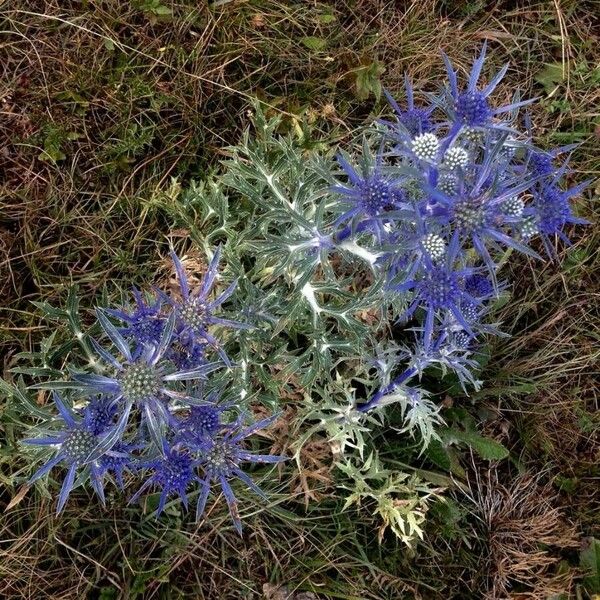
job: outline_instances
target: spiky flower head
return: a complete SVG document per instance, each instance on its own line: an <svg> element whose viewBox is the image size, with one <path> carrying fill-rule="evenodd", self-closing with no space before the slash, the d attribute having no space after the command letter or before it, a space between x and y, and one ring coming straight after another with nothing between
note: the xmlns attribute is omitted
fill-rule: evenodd
<svg viewBox="0 0 600 600"><path fill-rule="evenodd" d="M478 305L475 302L468 301L461 303L460 310L462 314L468 323L475 323L478 321L480 314L480 310Z"/></svg>
<svg viewBox="0 0 600 600"><path fill-rule="evenodd" d="M389 93L385 91L386 98L395 112L398 123L408 131L409 135L414 136L432 131L434 127L431 117L433 111L433 107L429 107L425 108L416 106L414 100L413 86L406 75L404 84L407 100L407 109L401 108Z"/></svg>
<svg viewBox="0 0 600 600"><path fill-rule="evenodd" d="M195 462L188 452L172 447L165 441L163 445L163 453L157 458L146 462L141 465L149 470L150 476L130 500L130 504L135 502L145 490L151 487L158 487L161 491L157 512L157 517L163 510L167 499L173 495L180 497L184 506L188 507L187 491L191 484L199 480L194 471Z"/></svg>
<svg viewBox="0 0 600 600"><path fill-rule="evenodd" d="M217 317L215 313L234 292L237 284L234 280L228 287L213 299L211 298L218 276L218 270L222 249L218 246L200 285L192 290L182 263L175 253L170 253L174 264L180 289L181 299L177 300L161 292L163 302L171 306L176 319L176 332L179 340L192 354L195 346L210 347L217 351L219 355L226 365L231 365L230 361L221 344L209 329L216 327L221 327L233 329L250 329L250 325L221 317Z"/></svg>
<svg viewBox="0 0 600 600"><path fill-rule="evenodd" d="M453 196L457 194L459 187L459 183L456 175L449 173L442 173L439 178L437 186L440 191L449 196Z"/></svg>
<svg viewBox="0 0 600 600"><path fill-rule="evenodd" d="M538 216L538 227L541 233L549 235L559 233L569 221L572 214L568 195L564 194L561 190L553 186L546 186L536 199L536 205Z"/></svg>
<svg viewBox="0 0 600 600"><path fill-rule="evenodd" d="M502 68L491 80L489 84L482 89L477 86L484 65L487 46L484 42L480 55L474 63L470 71L466 88L460 89L458 83L458 77L447 56L443 54L450 85L448 92L448 112L452 122L454 132L458 133L461 128L468 127L482 128L503 131L507 129L506 123L499 122L495 117L507 113L516 111L520 107L530 104L533 100L521 101L516 101L504 106L493 108L490 104L488 99L507 71L508 65Z"/></svg>
<svg viewBox="0 0 600 600"><path fill-rule="evenodd" d="M398 283L391 282L390 288L397 292L412 292L413 296L412 302L402 316L403 319L408 319L420 308L425 311L425 325L423 329L424 347L430 349L434 336L434 331L437 321L444 318L454 318L466 331L471 331L471 327L461 312L461 307L470 302L478 302L465 289L464 280L474 274L475 269L470 267L457 268L456 264L460 251L459 235L455 232L450 241L443 262L434 263L427 258L421 263L421 267L409 280Z"/></svg>
<svg viewBox="0 0 600 600"><path fill-rule="evenodd" d="M176 439L185 444L190 444L194 447L200 445L208 439L218 434L223 426L221 422L223 408L216 404L211 402L204 405L191 407L188 415L178 423L177 428Z"/></svg>
<svg viewBox="0 0 600 600"><path fill-rule="evenodd" d="M492 114L486 95L477 90L468 90L458 95L456 106L456 111L458 119L464 124L472 127L486 125Z"/></svg>
<svg viewBox="0 0 600 600"><path fill-rule="evenodd" d="M528 167L533 174L541 176L549 176L554 173L555 169L552 156L548 153L536 150L530 150L529 157Z"/></svg>
<svg viewBox="0 0 600 600"><path fill-rule="evenodd" d="M415 135L429 132L434 128L431 119L431 110L427 110L420 108L413 108L405 111L401 111L398 118L411 135Z"/></svg>
<svg viewBox="0 0 600 600"><path fill-rule="evenodd" d="M442 308L446 308L457 303L461 295L461 288L459 279L456 273L443 267L432 267L426 271L418 282L417 291L420 299L428 306L435 310Z"/></svg>
<svg viewBox="0 0 600 600"><path fill-rule="evenodd" d="M67 433L62 443L61 449L65 461L79 466L85 464L89 459L97 445L97 435L88 429L84 428L75 428Z"/></svg>
<svg viewBox="0 0 600 600"><path fill-rule="evenodd" d="M535 217L532 215L527 215L521 222L519 230L522 239L527 241L536 236L539 232Z"/></svg>
<svg viewBox="0 0 600 600"><path fill-rule="evenodd" d="M135 303L135 307L132 312L128 312L122 309L106 309L106 312L112 316L123 321L126 325L120 329L120 333L127 339L133 341L141 346L148 344L157 344L161 338L166 321L162 312L162 303L160 299L155 299L147 301L139 290L134 287L133 292Z"/></svg>
<svg viewBox="0 0 600 600"><path fill-rule="evenodd" d="M470 334L463 330L460 330L452 333L452 342L457 348L462 349L462 348L467 349L471 344L473 338Z"/></svg>
<svg viewBox="0 0 600 600"><path fill-rule="evenodd" d="M452 208L452 213L453 223L457 229L467 235L481 231L488 225L493 222L495 216L492 207L482 198L462 197L455 202Z"/></svg>
<svg viewBox="0 0 600 600"><path fill-rule="evenodd" d="M168 405L170 398L181 399L182 391L176 387L176 382L204 379L210 373L222 366L218 363L205 363L187 371L172 371L172 366L166 358L167 351L173 342L175 315L171 314L166 323L158 344L132 349L130 345L102 311L97 309L98 319L108 337L118 349L124 360L120 361L94 340L94 346L100 356L113 370L112 375L100 375L84 373L74 373L73 378L81 390L89 392L112 396L114 401L128 407L135 406L141 411L143 421L157 447L161 448L165 429L171 420Z"/></svg>
<svg viewBox="0 0 600 600"><path fill-rule="evenodd" d="M199 465L202 476L203 488L198 499L197 510L197 520L201 517L204 512L209 493L214 483L219 483L228 504L231 516L237 531L241 534L242 527L237 506L237 502L230 484L231 479L236 478L242 481L245 485L259 496L265 498L264 493L241 468L241 463L246 462L274 464L286 459L280 456L255 454L245 449L243 444L245 439L255 432L266 427L274 421L275 416L255 422L252 426L244 428L240 426L230 428L220 436L208 438L200 447L199 460Z"/></svg>
<svg viewBox="0 0 600 600"><path fill-rule="evenodd" d="M480 142L485 139L485 134L484 130L475 127L469 126L463 126L461 130L461 137L471 142L476 143Z"/></svg>
<svg viewBox="0 0 600 600"><path fill-rule="evenodd" d="M102 477L103 471L99 461L109 452L120 439L125 429L129 415L129 408L125 408L117 423L101 433L97 433L97 424L86 415L82 419L75 414L58 394L53 394L54 403L59 413L59 417L53 420L52 424L60 426L43 436L25 439L22 443L49 448L55 451L55 456L46 462L29 480L29 484L44 476L53 468L63 462L68 470L61 489L57 506L57 513L61 512L65 505L74 484L77 470L81 468L86 469L93 487L103 504L105 500Z"/></svg>
<svg viewBox="0 0 600 600"><path fill-rule="evenodd" d="M370 216L375 216L390 208L394 205L397 193L392 183L376 176L375 176L364 181L361 187L361 203L366 214Z"/></svg>
<svg viewBox="0 0 600 600"><path fill-rule="evenodd" d="M536 182L520 169L507 171L505 163L500 166L494 162L502 140L497 141L483 149L481 162L470 164L466 170L457 173L458 189L455 195L449 196L438 189L426 189L440 202L435 210L440 216L444 216L452 231L459 234L463 248L472 247L484 262L492 274L496 269L494 259L487 247L499 243L535 258L541 257L510 234L517 230L514 217L510 217L501 209L504 201L533 189Z"/></svg>
<svg viewBox="0 0 600 600"><path fill-rule="evenodd" d="M475 298L488 298L493 294L494 290L492 282L484 275L477 273L475 273L466 278L465 283L465 289L469 294Z"/></svg>
<svg viewBox="0 0 600 600"><path fill-rule="evenodd" d="M125 366L122 371L118 374L117 378L123 398L128 402L142 404L156 399L160 396L162 384L162 379L160 371L150 362L141 358Z"/></svg>
<svg viewBox="0 0 600 600"><path fill-rule="evenodd" d="M83 411L83 417L87 428L96 435L103 433L114 424L114 420L117 414L117 403L110 397L100 395L91 399Z"/></svg>
<svg viewBox="0 0 600 600"><path fill-rule="evenodd" d="M336 222L340 224L358 217L375 218L387 211L397 208L405 199L406 194L403 188L401 180L396 177L386 175L383 170L383 158L379 154L375 159L375 163L369 172L359 173L343 156L339 155L335 158L348 178L348 183L334 186L331 191L340 195L343 203L348 205L348 210L340 215Z"/></svg>

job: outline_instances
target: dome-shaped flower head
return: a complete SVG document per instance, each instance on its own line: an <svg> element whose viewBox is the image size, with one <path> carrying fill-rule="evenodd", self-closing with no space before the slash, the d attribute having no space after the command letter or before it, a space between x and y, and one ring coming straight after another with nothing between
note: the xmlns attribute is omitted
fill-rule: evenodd
<svg viewBox="0 0 600 600"><path fill-rule="evenodd" d="M553 163L553 156L545 152L532 149L529 153L527 166L531 173L536 175L549 176L553 174L556 169Z"/></svg>
<svg viewBox="0 0 600 600"><path fill-rule="evenodd" d="M433 262L443 259L446 252L446 244L444 239L439 235L435 233L428 233L422 237L420 241L423 251L429 258Z"/></svg>
<svg viewBox="0 0 600 600"><path fill-rule="evenodd" d="M166 320L166 319L161 313L162 303L158 298L148 303L140 291L135 288L132 291L135 302L135 306L132 312L126 312L125 310L105 309L108 314L117 318L126 323L125 327L120 328L120 332L126 339L135 341L138 345L159 344Z"/></svg>
<svg viewBox="0 0 600 600"><path fill-rule="evenodd" d="M113 425L118 411L118 406L113 397L99 396L91 398L89 402L82 411L83 419L85 426L96 435L101 434Z"/></svg>
<svg viewBox="0 0 600 600"><path fill-rule="evenodd" d="M180 429L185 432L197 436L201 439L215 435L219 430L221 426L221 416L222 408L211 405L197 406L191 407L190 413L180 425Z"/></svg>
<svg viewBox="0 0 600 600"><path fill-rule="evenodd" d="M272 464L284 461L285 457L270 455L255 454L245 449L243 445L245 439L257 431L268 426L277 417L271 417L259 421L246 428L240 427L227 429L221 436L207 438L200 447L199 463L202 474L203 488L198 499L196 516L199 520L204 511L211 487L214 483L219 483L228 505L230 513L236 529L241 535L242 527L237 506L237 502L230 484L231 479L238 478L250 489L262 498L266 497L264 493L241 468L243 462Z"/></svg>
<svg viewBox="0 0 600 600"><path fill-rule="evenodd" d="M468 80L466 89L460 90L458 86L457 75L446 54L442 53L448 75L450 86L449 92L450 98L450 105L446 107L453 124L453 133L457 133L461 127L477 127L504 130L509 129L506 123L498 122L493 118L532 103L534 99L516 102L496 108L492 107L489 102L489 97L506 73L508 65L504 66L483 90L478 88L478 83L484 63L487 46L487 41L483 46L480 55L473 65Z"/></svg>
<svg viewBox="0 0 600 600"><path fill-rule="evenodd" d="M58 394L54 393L53 398L60 416L55 420L60 426L59 430L46 430L44 436L25 439L22 443L38 446L46 446L53 450L57 453L41 467L31 478L28 483L32 483L45 475L55 466L64 463L68 470L62 486L57 505L57 513L61 512L73 487L76 474L78 469L87 469L93 487L103 504L105 500L102 477L103 471L100 462L105 455L117 444L123 435L129 414L129 407L125 407L117 423L99 435L96 430L85 417L82 419L76 416L67 406Z"/></svg>
<svg viewBox="0 0 600 600"><path fill-rule="evenodd" d="M211 327L220 326L236 329L250 329L250 325L236 321L215 316L215 311L233 294L237 282L233 281L227 288L213 299L210 298L218 275L218 269L221 253L220 245L216 250L200 285L192 290L190 286L185 271L181 262L174 252L171 253L179 284L181 299L176 300L160 291L161 296L165 302L171 306L176 317L176 329L180 341L191 349L198 344L203 347L207 344L215 349L225 364L230 365L230 361L218 340L213 335L209 330Z"/></svg>
<svg viewBox="0 0 600 600"><path fill-rule="evenodd" d="M412 152L417 159L431 162L435 161L439 151L440 143L436 135L432 133L424 133L414 137L411 143L411 148Z"/></svg>
<svg viewBox="0 0 600 600"><path fill-rule="evenodd" d="M171 364L165 360L165 355L172 341L175 315L171 315L167 321L157 345L136 346L133 350L117 329L109 320L102 310L96 309L97 317L106 334L120 352L124 360L120 361L94 340L93 344L100 357L113 369L113 375L102 375L83 373L76 373L72 375L80 389L93 393L108 395L130 407L134 405L141 411L144 422L156 445L160 448L162 444L163 429L171 419L168 407L169 398L181 398L185 396L182 392L171 387L176 382L203 379L211 372L221 367L220 363L205 363L191 370L171 372Z"/></svg>
<svg viewBox="0 0 600 600"><path fill-rule="evenodd" d="M514 196L503 201L500 206L501 211L506 215L510 217L519 218L523 215L525 208L525 204L524 200L520 197Z"/></svg>
<svg viewBox="0 0 600 600"><path fill-rule="evenodd" d="M494 296L494 288L493 284L488 277L479 273L475 273L465 279L465 290L472 296L477 299L486 300Z"/></svg>
<svg viewBox="0 0 600 600"><path fill-rule="evenodd" d="M443 165L450 170L454 170L458 168L465 168L469 163L470 158L467 150L459 146L455 146L448 149L443 156Z"/></svg>
<svg viewBox="0 0 600 600"><path fill-rule="evenodd" d="M529 147L526 157L525 164L526 168L533 176L560 179L567 171L569 158L567 157L560 167L555 166L555 161L561 154L569 153L576 148L579 144L570 144L548 150L544 150L534 147Z"/></svg>
<svg viewBox="0 0 600 600"><path fill-rule="evenodd" d="M414 203L413 211L409 218L410 226L402 222L388 237L382 262L386 262L389 266L386 270L389 279L411 279L422 267L425 260L433 264L443 261L446 255L447 247L446 233L447 227L440 226L425 209L425 215L419 203Z"/></svg>
<svg viewBox="0 0 600 600"><path fill-rule="evenodd" d="M206 354L210 346L206 343L183 344L179 341L175 341L164 356L175 365L178 370L191 370L200 366L208 361Z"/></svg>
<svg viewBox="0 0 600 600"><path fill-rule="evenodd" d="M150 487L160 488L161 492L157 512L157 517L163 510L168 497L175 495L180 497L185 508L188 506L187 491L191 484L199 481L194 469L195 461L188 452L177 447L172 447L164 440L162 454L155 459L143 462L140 466L148 469L150 473L149 477L131 499L130 503L134 502Z"/></svg>
<svg viewBox="0 0 600 600"><path fill-rule="evenodd" d="M457 349L468 349L471 345L474 338L465 331L463 330L453 331L450 340L451 344Z"/></svg>

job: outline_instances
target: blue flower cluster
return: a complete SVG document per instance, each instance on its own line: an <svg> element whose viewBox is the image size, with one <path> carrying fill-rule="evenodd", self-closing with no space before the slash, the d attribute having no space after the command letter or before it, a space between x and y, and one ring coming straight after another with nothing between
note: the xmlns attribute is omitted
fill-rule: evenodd
<svg viewBox="0 0 600 600"><path fill-rule="evenodd" d="M435 94L428 94L425 106L416 105L411 82L405 82L408 107L404 111L388 93L395 120L379 122L375 147L362 162L362 168L355 168L345 155L337 158L345 179L330 190L340 199L340 215L335 222L336 232L332 236L336 246L370 259L373 268L380 272L391 295L408 296L408 305L399 320L415 323L417 346L407 370L361 408L366 411L378 404L382 397L430 364L439 363L457 373L463 383L474 383L472 353L481 334L497 331L486 323L486 314L502 287L497 277L499 259L511 249L540 260L540 249L555 258L555 237L569 243L564 227L587 222L573 214L571 201L588 183L565 189L563 183L568 163L556 164L557 158L573 149L573 145L545 152L531 143L529 118L525 118L523 132L518 128L518 109L533 102L515 97L510 104L495 107L490 96L506 72L507 65L485 85L479 85L486 52L485 44L470 72L465 86L461 86L456 72L444 54L450 86Z"/></svg>
<svg viewBox="0 0 600 600"><path fill-rule="evenodd" d="M134 290L135 305L132 310L97 309L97 319L116 352L112 353L97 341L91 342L105 366L101 373L74 372L68 386L77 390L79 398L71 407L56 391L53 396L58 413L39 436L24 440L28 444L50 448L55 454L30 478L32 482L44 476L54 467L62 464L68 469L60 493L57 510L62 510L80 472L80 478L88 476L101 502L105 503L104 478L110 475L123 490L125 472L145 476L145 481L130 500L135 501L149 488L160 490L158 514L162 511L169 496L179 496L187 508L187 493L195 489L198 495L196 517L201 518L212 486L217 483L223 492L236 528L241 533L241 523L230 481L236 478L262 497L263 493L242 469L243 463L278 463L283 457L251 453L244 445L247 437L270 424L272 418L260 420L249 426L244 426L244 411L235 402L223 402L219 386L211 385L209 375L217 370L233 366L219 338L222 329L247 330L251 325L217 316L219 309L235 290L235 281L222 292L215 294L221 250L219 246L199 286L191 286L179 257L172 253L180 290L170 295L158 290L150 302L138 290ZM122 326L117 327L108 316L121 320Z"/></svg>

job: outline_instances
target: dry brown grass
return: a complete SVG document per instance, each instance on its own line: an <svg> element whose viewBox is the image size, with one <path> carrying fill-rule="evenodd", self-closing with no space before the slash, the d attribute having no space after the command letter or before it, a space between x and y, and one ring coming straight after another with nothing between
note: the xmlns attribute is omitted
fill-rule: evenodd
<svg viewBox="0 0 600 600"><path fill-rule="evenodd" d="M574 574L571 569L561 573L557 567L562 558L560 552L577 547L580 543L579 530L566 519L563 511L557 507L557 493L550 483L543 483L542 477L528 472L513 478L505 485L500 482L497 470L488 470L485 480L480 480L478 489L479 507L488 533L489 557L487 564L489 587L485 597L494 600L513 598L529 598L533 600L546 600L553 595L567 592L572 589Z"/></svg>

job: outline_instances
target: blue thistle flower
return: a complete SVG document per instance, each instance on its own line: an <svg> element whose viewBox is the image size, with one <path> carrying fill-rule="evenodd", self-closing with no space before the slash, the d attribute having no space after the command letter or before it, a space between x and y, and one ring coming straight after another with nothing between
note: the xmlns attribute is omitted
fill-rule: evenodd
<svg viewBox="0 0 600 600"><path fill-rule="evenodd" d="M450 86L449 91L451 102L446 108L453 122L453 129L451 139L464 126L489 128L499 130L510 130L505 123L495 122L494 117L513 111L521 107L531 104L535 99L514 102L504 106L496 108L490 106L488 99L506 73L508 65L504 66L493 78L487 86L480 91L477 86L485 60L487 42L483 45L480 55L473 65L468 80L466 89L459 90L456 73L451 64L446 54L442 53L448 75Z"/></svg>
<svg viewBox="0 0 600 600"><path fill-rule="evenodd" d="M564 162L562 166L557 168L553 163L559 155L570 152L578 146L578 144L570 144L549 150L541 150L532 146L528 150L525 165L527 170L535 176L548 178L552 177L559 178L564 174L567 165L568 159Z"/></svg>
<svg viewBox="0 0 600 600"><path fill-rule="evenodd" d="M551 176L556 170L553 163L553 156L544 152L536 150L530 150L529 157L527 164L529 171L533 174L541 176Z"/></svg>
<svg viewBox="0 0 600 600"><path fill-rule="evenodd" d="M472 332L472 328L461 309L469 302L476 305L481 302L469 294L464 287L464 280L475 273L476 269L471 267L455 268L460 251L458 235L455 233L449 244L444 262L433 263L428 257L424 258L422 268L411 278L398 284L391 283L390 288L396 292L410 292L414 293L413 300L407 309L400 318L407 321L419 307L426 311L424 330L424 344L427 349L432 342L436 320L444 317L453 316L467 332Z"/></svg>
<svg viewBox="0 0 600 600"><path fill-rule="evenodd" d="M395 100L388 91L384 91L386 98L394 111L397 119L397 123L403 127L412 137L421 134L433 131L434 127L431 117L434 107L422 108L415 106L413 88L408 75L405 75L404 81L407 100L407 110L402 110ZM397 128L392 124L386 123L394 129Z"/></svg>
<svg viewBox="0 0 600 600"><path fill-rule="evenodd" d="M277 417L273 416L256 422L251 426L244 428L239 427L230 429L218 437L207 438L200 447L199 464L204 475L202 479L203 485L197 504L196 517L198 521L204 512L209 493L214 483L218 482L226 499L233 522L237 531L241 536L242 526L237 507L237 501L229 482L233 478L239 478L249 489L262 498L267 498L264 493L241 468L241 462L274 464L283 461L285 457L270 455L255 454L244 449L243 444L244 440L255 432L268 426Z"/></svg>
<svg viewBox="0 0 600 600"><path fill-rule="evenodd" d="M405 221L399 222L388 234L385 242L382 246L383 252L378 264L385 264L387 273L388 279L410 279L423 268L423 264L425 260L434 265L444 260L447 251L446 228L436 222L427 211L427 207L423 207L419 202L414 202L410 212L405 212L410 217Z"/></svg>
<svg viewBox="0 0 600 600"><path fill-rule="evenodd" d="M171 252L171 257L174 263L180 288L181 300L177 301L161 293L163 300L172 307L176 318L177 333L182 344L188 348L193 355L195 351L194 346L199 344L203 348L207 344L214 348L226 365L231 366L229 359L218 341L209 331L210 326L222 326L235 329L250 329L250 325L236 321L214 316L214 311L224 303L233 293L236 287L236 281L232 282L228 287L213 300L208 299L216 281L221 253L220 245L216 250L200 286L196 290L191 290L183 266L175 253Z"/></svg>
<svg viewBox="0 0 600 600"><path fill-rule="evenodd" d="M172 447L163 439L162 455L155 459L143 462L140 466L150 470L151 475L129 501L131 503L135 502L149 487L158 487L161 491L157 512L157 516L161 514L168 498L173 495L180 497L184 507L188 507L187 491L191 484L200 481L194 470L196 462L188 452L176 447Z"/></svg>
<svg viewBox="0 0 600 600"><path fill-rule="evenodd" d="M465 290L472 296L479 299L486 299L492 297L494 293L494 288L493 284L488 277L478 273L475 273L465 279Z"/></svg>
<svg viewBox="0 0 600 600"><path fill-rule="evenodd" d="M38 446L47 446L57 451L55 456L46 462L29 480L28 485L49 473L51 469L63 462L68 468L60 493L57 506L57 514L61 512L65 505L73 487L77 470L81 468L88 470L91 483L104 506L105 499L102 476L103 470L100 461L120 440L126 426L129 414L129 407L125 408L117 423L102 433L98 433L94 423L89 420L78 418L66 405L59 394L55 392L52 397L60 415L58 420L62 426L60 430L49 432L47 436L25 439L22 443Z"/></svg>
<svg viewBox="0 0 600 600"><path fill-rule="evenodd" d="M180 442L194 446L200 445L208 439L218 434L223 427L221 420L222 414L226 407L212 403L200 406L192 406L188 415L177 424L176 440ZM212 402L212 398L207 401Z"/></svg>
<svg viewBox="0 0 600 600"><path fill-rule="evenodd" d="M460 330L452 333L452 343L456 348L461 349L469 349L473 340L473 336L468 333L464 330Z"/></svg>
<svg viewBox="0 0 600 600"><path fill-rule="evenodd" d="M135 307L132 313L128 313L123 310L109 309L105 309L108 314L117 318L126 323L126 326L120 329L120 333L126 338L133 340L139 345L158 344L162 335L166 320L161 314L162 306L161 300L157 299L153 302L147 303L140 291L135 288L132 290L135 301Z"/></svg>
<svg viewBox="0 0 600 600"><path fill-rule="evenodd" d="M91 399L87 406L83 410L83 418L85 426L97 436L107 430L113 423L118 409L117 404L112 397L98 396Z"/></svg>
<svg viewBox="0 0 600 600"><path fill-rule="evenodd" d="M98 460L101 474L111 473L116 480L118 486L122 491L124 488L124 475L126 471L133 472L136 468L137 461L133 454L134 450L141 450L144 446L141 444L136 444L119 441Z"/></svg>
<svg viewBox="0 0 600 600"><path fill-rule="evenodd" d="M469 324L472 325L478 322L480 315L480 306L472 302L467 301L463 303L460 307L460 311L461 313Z"/></svg>
<svg viewBox="0 0 600 600"><path fill-rule="evenodd" d="M459 120L470 126L481 126L486 124L492 115L492 111L488 103L487 98L483 93L476 90L466 90L458 95L456 102L456 114Z"/></svg>
<svg viewBox="0 0 600 600"><path fill-rule="evenodd" d="M538 254L525 245L510 236L505 229L521 219L521 215L514 217L506 213L503 209L505 202L532 188L536 181L526 176L506 173L500 178L494 159L501 147L502 139L492 146L485 149L482 164L471 165L471 172L462 171L457 177L455 194L446 194L435 188L427 187L430 193L439 203L434 212L441 217L445 216L453 231L458 233L462 243L469 242L485 263L490 273L494 276L495 264L488 250L488 243L494 244L499 243L535 258L540 258Z"/></svg>
<svg viewBox="0 0 600 600"><path fill-rule="evenodd" d="M371 170L366 170L362 175L357 172L343 156L339 155L335 158L349 179L346 185L337 185L331 188L332 192L340 195L340 202L348 207L336 220L334 227L350 222L352 223L338 234L337 239L342 240L355 232L364 231L369 231L381 239L385 236L385 225L389 220L393 212L403 207L406 201L406 193L402 185L402 181L396 177L384 174L382 166L382 156L378 155Z"/></svg>
<svg viewBox="0 0 600 600"><path fill-rule="evenodd" d="M208 362L206 355L206 350L209 344L195 343L184 345L179 342L175 342L168 350L166 354L166 358L173 363L178 370L190 370Z"/></svg>
<svg viewBox="0 0 600 600"><path fill-rule="evenodd" d="M563 231L566 225L571 224L587 225L589 221L575 216L572 211L571 199L579 194L589 184L589 180L567 190L561 190L556 180L550 184L541 186L534 196L534 208L526 213L534 215L538 231L541 236L545 248L550 257L555 257L555 252L551 243L551 238L558 236L569 246L571 242Z"/></svg>
<svg viewBox="0 0 600 600"><path fill-rule="evenodd" d="M338 193L343 196L343 202L349 203L352 207L338 221L343 222L349 220L356 215L361 214L368 217L375 217L386 211L393 210L404 200L404 191L401 187L400 181L394 178L384 176L380 164L374 167L373 171L363 176L359 175L356 170L339 154L336 159L348 177L350 185L333 187L332 191Z"/></svg>

